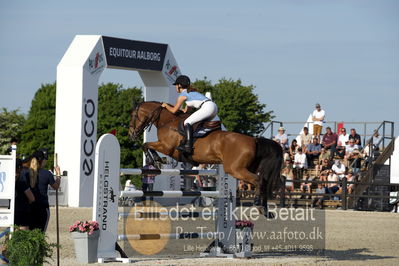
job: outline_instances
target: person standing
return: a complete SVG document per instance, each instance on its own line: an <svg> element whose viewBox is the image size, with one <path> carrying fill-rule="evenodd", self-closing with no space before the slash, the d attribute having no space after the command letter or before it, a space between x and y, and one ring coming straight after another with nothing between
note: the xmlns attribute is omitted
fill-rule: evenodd
<svg viewBox="0 0 399 266"><path fill-rule="evenodd" d="M157 175L151 174L144 174L142 178L142 191L144 192L149 191L153 191L154 181L155 183L155 176ZM142 167L144 168L142 169L153 170L157 169L152 163L152 161L148 158L146 158L146 165ZM144 195L142 198L143 203L146 199L146 198ZM153 197L150 197L150 200L153 200Z"/></svg>
<svg viewBox="0 0 399 266"><path fill-rule="evenodd" d="M30 221L31 215L31 204L36 200L30 188L29 183L29 172L26 170L22 170L22 162L19 158L16 161L16 169L15 192L15 199L14 220L14 224L18 226L20 230L29 230Z"/></svg>
<svg viewBox="0 0 399 266"><path fill-rule="evenodd" d="M59 188L61 179L60 170L59 166L55 166L56 178L55 180L53 173L45 169L44 168L47 162L48 158L47 149L42 149L33 153L30 164L29 171L30 185L36 200L32 206L32 222L29 229L39 229L43 232L46 232L47 227L50 216L49 204L48 197L48 187L49 185L55 190Z"/></svg>
<svg viewBox="0 0 399 266"><path fill-rule="evenodd" d="M319 138L320 135L322 131L323 124L325 117L325 111L321 109L321 107L319 103L317 103L315 107L316 109L314 110L312 114L313 128L313 135L318 138Z"/></svg>

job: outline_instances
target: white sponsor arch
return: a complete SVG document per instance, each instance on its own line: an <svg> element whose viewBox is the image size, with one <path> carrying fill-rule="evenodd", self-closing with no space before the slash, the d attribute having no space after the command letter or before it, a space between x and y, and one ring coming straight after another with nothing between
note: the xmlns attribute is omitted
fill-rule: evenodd
<svg viewBox="0 0 399 266"><path fill-rule="evenodd" d="M56 119L55 140L55 151L58 155L59 165L68 172L68 205L75 207L92 206L96 136L97 132L98 96L98 80L105 68L111 68L137 71L144 84L144 99L150 100L174 102L177 96L173 83L177 76L181 73L169 45L165 44L130 40L97 35L77 35L74 39L57 67ZM151 141L156 139L156 131L145 132L144 141Z"/></svg>

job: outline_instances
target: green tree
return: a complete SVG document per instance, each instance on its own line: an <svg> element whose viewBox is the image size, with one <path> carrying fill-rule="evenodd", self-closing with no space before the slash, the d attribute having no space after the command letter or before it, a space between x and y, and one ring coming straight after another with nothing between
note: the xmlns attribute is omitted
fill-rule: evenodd
<svg viewBox="0 0 399 266"><path fill-rule="evenodd" d="M131 141L128 135L129 124L131 119L130 115L135 102L139 102L143 101L142 93L140 88L133 88L123 89L122 85L110 83L100 85L99 90L98 125L97 134L98 138L104 134L116 130L116 135L121 147L121 167L130 168L137 168L142 166L142 148L136 149L132 147L141 147L142 143L142 139L135 143ZM134 178L134 182L136 185L140 178ZM122 185L126 180L121 178Z"/></svg>
<svg viewBox="0 0 399 266"><path fill-rule="evenodd" d="M128 136L128 131L130 119L130 115L134 102L142 101L142 93L140 88L132 88L124 89L118 84L109 83L103 84L99 87L99 99L97 137L115 130L121 147L121 167L134 167L141 166L142 162L142 149L133 149L134 146L141 147L142 141L135 143L130 140ZM36 93L32 101L30 110L26 121L22 129L21 140L21 147L20 151L24 154L29 155L39 148L49 148L49 161L47 165L50 168L53 164L55 124L56 83L42 85Z"/></svg>
<svg viewBox="0 0 399 266"><path fill-rule="evenodd" d="M36 150L40 148L49 148L49 161L48 166L51 166L53 161L54 145L55 119L55 113L56 83L51 83L49 84L43 84L36 93L31 103L31 107L28 114L27 119L22 129L21 139L19 152L25 155L31 155Z"/></svg>
<svg viewBox="0 0 399 266"><path fill-rule="evenodd" d="M203 93L207 92L211 92L212 98L218 106L219 110L218 114L221 120L227 129L227 130L250 135L255 135L261 132L264 128L264 123L270 121L273 117L273 111L264 111L266 105L259 102L258 96L253 91L255 86L251 85L246 86L242 84L241 80L221 79L214 85L206 77L202 80L197 80L193 83L193 87Z"/></svg>
<svg viewBox="0 0 399 266"><path fill-rule="evenodd" d="M132 148L135 147L141 147L142 143L142 139L135 142L131 141L128 135L130 119L130 115L134 106L134 103L143 101L142 93L140 88L136 88L123 89L121 84L107 83L100 86L98 95L98 116L97 137L115 130L121 149L121 167L130 168L138 168L142 166L143 158L143 152L141 148ZM134 185L140 185L141 178L134 175L133 180ZM121 183L125 185L126 175L121 178Z"/></svg>
<svg viewBox="0 0 399 266"><path fill-rule="evenodd" d="M5 154L10 145L10 142L12 138L20 139L21 133L22 128L25 122L25 118L24 115L19 113L19 110L13 110L9 111L4 107L0 112L0 154Z"/></svg>

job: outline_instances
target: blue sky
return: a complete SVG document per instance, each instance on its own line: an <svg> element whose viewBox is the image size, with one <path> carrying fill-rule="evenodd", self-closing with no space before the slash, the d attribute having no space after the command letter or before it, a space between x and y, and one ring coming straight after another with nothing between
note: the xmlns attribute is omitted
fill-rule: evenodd
<svg viewBox="0 0 399 266"><path fill-rule="evenodd" d="M305 121L317 101L327 112L327 120L338 121L374 121L391 120L396 122L399 129L399 1L391 0L374 1L370 0L327 0L233 1L170 1L18 1L1 0L0 5L0 107L11 109L19 108L23 113L27 113L34 94L41 84L55 81L57 65L75 35L80 34L97 34L130 39L165 43L169 44L182 71L193 79L207 78L214 81L224 77L242 80L245 85L253 84L261 102L267 104L267 110L273 110L278 121ZM107 69L101 78L102 82L112 81L127 86L143 86L136 72Z"/></svg>

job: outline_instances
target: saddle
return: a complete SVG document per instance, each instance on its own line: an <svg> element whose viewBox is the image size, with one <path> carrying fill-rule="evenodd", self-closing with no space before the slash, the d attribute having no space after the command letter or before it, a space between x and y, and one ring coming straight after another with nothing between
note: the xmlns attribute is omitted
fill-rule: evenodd
<svg viewBox="0 0 399 266"><path fill-rule="evenodd" d="M200 121L202 122L198 122L193 125L193 134L194 142L196 138L202 138L206 136L211 132L221 130L221 122L219 121ZM184 122L183 120L179 122L178 129L179 134L180 134L185 137Z"/></svg>

